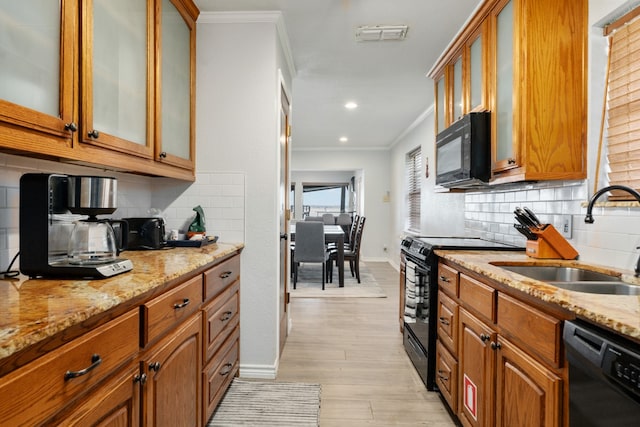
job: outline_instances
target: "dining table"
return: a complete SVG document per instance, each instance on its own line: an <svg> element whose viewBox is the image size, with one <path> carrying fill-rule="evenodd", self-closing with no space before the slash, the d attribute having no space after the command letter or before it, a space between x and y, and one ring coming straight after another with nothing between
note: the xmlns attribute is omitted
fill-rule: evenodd
<svg viewBox="0 0 640 427"><path fill-rule="evenodd" d="M337 251L337 259L339 280L338 281L339 287L344 287L344 249L345 233L341 226L337 225L326 225L325 223L324 228L325 243L335 243ZM295 223L290 224L289 233L291 241L295 241Z"/></svg>

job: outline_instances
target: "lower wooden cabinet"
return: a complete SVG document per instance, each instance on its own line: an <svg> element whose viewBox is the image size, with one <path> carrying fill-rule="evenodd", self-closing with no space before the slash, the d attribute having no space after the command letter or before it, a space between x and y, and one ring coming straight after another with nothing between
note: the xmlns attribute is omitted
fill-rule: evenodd
<svg viewBox="0 0 640 427"><path fill-rule="evenodd" d="M185 426L201 426L201 404L202 388L200 378L202 363L202 344L201 313L197 313L163 338L142 356L140 369L146 380L142 387L142 421L144 426L165 426L170 427Z"/></svg>
<svg viewBox="0 0 640 427"><path fill-rule="evenodd" d="M438 315L446 321L438 327L438 340L436 350L436 383L444 399L464 427L553 427L562 426L564 421L566 368L562 356L562 343L561 338L562 320L548 314L531 305L493 288L489 284L458 271L460 287L458 299L454 294L441 292L453 281L445 282L445 286L440 288ZM449 265L444 271L452 278L453 266ZM456 318L452 313L457 314L457 328L450 327L452 320Z"/></svg>
<svg viewBox="0 0 640 427"><path fill-rule="evenodd" d="M46 423L59 426L121 427L135 427L140 426L140 375L137 361L121 371L91 394L79 405L66 412L59 418Z"/></svg>

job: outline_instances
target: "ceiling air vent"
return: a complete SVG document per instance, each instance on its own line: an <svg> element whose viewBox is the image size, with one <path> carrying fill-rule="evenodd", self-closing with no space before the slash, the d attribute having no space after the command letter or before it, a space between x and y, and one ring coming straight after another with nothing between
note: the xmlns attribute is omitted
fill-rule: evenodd
<svg viewBox="0 0 640 427"><path fill-rule="evenodd" d="M357 42L368 41L404 40L408 30L408 25L377 25L375 26L361 26L356 29L355 37Z"/></svg>

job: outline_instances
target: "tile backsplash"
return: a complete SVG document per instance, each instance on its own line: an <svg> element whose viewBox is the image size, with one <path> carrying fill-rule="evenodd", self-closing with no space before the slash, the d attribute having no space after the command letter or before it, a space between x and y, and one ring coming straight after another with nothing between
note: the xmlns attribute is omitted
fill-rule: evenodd
<svg viewBox="0 0 640 427"><path fill-rule="evenodd" d="M640 253L637 248L640 244L640 209L625 207L596 207L593 212L595 223L586 225L584 221L589 194L587 181L571 181L555 182L551 181L542 183L518 184L481 191L469 192L465 194L465 230L470 234L494 240L524 245L525 239L512 227L515 222L513 212L516 207L526 206L533 210L543 223L549 223L560 229L560 215L570 215L572 220L572 237L568 240L580 254L579 260L630 270L634 269Z"/></svg>
<svg viewBox="0 0 640 427"><path fill-rule="evenodd" d="M149 216L159 215L165 218L167 231L171 229L178 229L185 232L195 215L193 208L198 205L202 206L205 216L207 233L219 236L221 241L236 242L244 242L245 216L244 204L245 186L245 175L241 173L228 173L206 172L198 173L194 183L165 178L155 178L114 172L74 165L5 154L0 154L0 271L4 271L19 250L19 180L23 173L58 173L78 175L91 175L114 176L118 179L118 210L113 214L114 218Z"/></svg>

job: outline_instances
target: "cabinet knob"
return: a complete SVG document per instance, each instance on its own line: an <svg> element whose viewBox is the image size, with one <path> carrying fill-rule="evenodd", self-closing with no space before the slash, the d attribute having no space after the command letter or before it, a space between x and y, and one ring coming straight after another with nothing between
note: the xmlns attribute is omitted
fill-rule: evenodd
<svg viewBox="0 0 640 427"><path fill-rule="evenodd" d="M493 350L497 350L501 349L501 344L498 342L491 342L491 344L490 345Z"/></svg>
<svg viewBox="0 0 640 427"><path fill-rule="evenodd" d="M450 281L446 276L442 275L439 277L441 281L445 282L449 282Z"/></svg>
<svg viewBox="0 0 640 427"><path fill-rule="evenodd" d="M220 321L224 322L227 321L232 318L233 314L233 312L231 311L225 311L220 318Z"/></svg>
<svg viewBox="0 0 640 427"><path fill-rule="evenodd" d="M163 151L163 153L162 151L159 155L159 156L162 160L163 159L167 157L167 153Z"/></svg>
<svg viewBox="0 0 640 427"><path fill-rule="evenodd" d="M149 369L153 371L157 372L160 370L161 366L160 362L149 363Z"/></svg>
<svg viewBox="0 0 640 427"><path fill-rule="evenodd" d="M440 323L447 326L451 324L450 323L448 319L444 317L439 317L439 319Z"/></svg>
<svg viewBox="0 0 640 427"><path fill-rule="evenodd" d="M137 382L138 382L142 385L144 385L146 383L147 379L147 375L143 373L144 374L141 374L135 375L134 379L134 383Z"/></svg>
<svg viewBox="0 0 640 427"><path fill-rule="evenodd" d="M68 123L66 123L64 127L65 127L65 130L68 130L72 132L76 132L78 129L76 123L72 122Z"/></svg>
<svg viewBox="0 0 640 427"><path fill-rule="evenodd" d="M228 362L224 365L223 366L224 369L219 372L220 377L221 376L225 376L229 374L232 370L233 364Z"/></svg>
<svg viewBox="0 0 640 427"><path fill-rule="evenodd" d="M480 337L481 341L485 342L489 340L490 338L490 336L486 334L482 333L481 335L480 333Z"/></svg>
<svg viewBox="0 0 640 427"><path fill-rule="evenodd" d="M507 161L509 165L513 165L516 164L516 160L512 158L509 158L511 159L507 159L509 160Z"/></svg>
<svg viewBox="0 0 640 427"><path fill-rule="evenodd" d="M225 279L231 276L232 272L233 271L226 271L222 273L218 276L222 279Z"/></svg>
<svg viewBox="0 0 640 427"><path fill-rule="evenodd" d="M88 136L92 138L97 139L99 138L99 131L98 131L94 129L88 133Z"/></svg>

